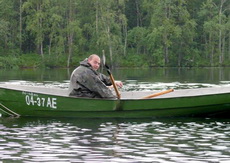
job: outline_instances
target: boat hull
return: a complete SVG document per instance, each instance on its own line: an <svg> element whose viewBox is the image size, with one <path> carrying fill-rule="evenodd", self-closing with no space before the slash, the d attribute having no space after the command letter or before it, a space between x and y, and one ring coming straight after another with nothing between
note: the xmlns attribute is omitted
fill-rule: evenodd
<svg viewBox="0 0 230 163"><path fill-rule="evenodd" d="M171 97L148 99L129 99L113 100L97 99L77 98L65 96L55 95L48 93L40 93L26 90L26 91L4 88L0 88L0 113L4 116L26 116L49 117L66 117L89 118L143 118L148 117L152 118L167 117L204 116L206 117L224 112L229 112L230 108L230 93L226 93L202 95L179 97Z"/></svg>

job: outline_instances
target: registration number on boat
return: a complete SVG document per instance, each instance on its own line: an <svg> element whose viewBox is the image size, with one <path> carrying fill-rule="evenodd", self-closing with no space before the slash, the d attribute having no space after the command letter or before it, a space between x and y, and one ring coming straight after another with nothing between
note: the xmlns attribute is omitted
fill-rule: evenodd
<svg viewBox="0 0 230 163"><path fill-rule="evenodd" d="M23 92L23 93L25 96L25 101L27 105L37 106L42 107L46 107L54 109L58 108L57 107L57 99L53 97L39 97L39 95L34 93L28 92Z"/></svg>

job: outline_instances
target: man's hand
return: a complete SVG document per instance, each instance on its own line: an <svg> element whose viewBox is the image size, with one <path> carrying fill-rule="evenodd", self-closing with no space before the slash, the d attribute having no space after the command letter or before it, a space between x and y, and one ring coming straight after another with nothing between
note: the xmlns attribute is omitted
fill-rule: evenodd
<svg viewBox="0 0 230 163"><path fill-rule="evenodd" d="M115 84L120 88L124 87L123 86L123 83L120 81L115 81Z"/></svg>
<svg viewBox="0 0 230 163"><path fill-rule="evenodd" d="M120 81L115 81L116 86L119 86L117 87L122 88L123 87L123 83ZM113 89L113 85L109 86L106 86L111 89L112 87Z"/></svg>

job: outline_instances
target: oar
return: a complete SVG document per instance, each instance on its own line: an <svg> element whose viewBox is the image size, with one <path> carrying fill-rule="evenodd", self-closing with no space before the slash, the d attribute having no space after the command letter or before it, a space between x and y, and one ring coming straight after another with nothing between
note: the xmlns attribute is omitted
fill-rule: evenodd
<svg viewBox="0 0 230 163"><path fill-rule="evenodd" d="M116 93L118 99L122 98L121 97L121 96L115 83L114 77L113 76L110 70L108 65L106 64L105 60L105 56L103 53L103 63L107 70L108 75L109 73L110 79L111 81Z"/></svg>
<svg viewBox="0 0 230 163"><path fill-rule="evenodd" d="M168 90L156 93L143 97L142 99L147 99L151 98L162 95L168 93L175 91L173 90L175 89L170 89Z"/></svg>

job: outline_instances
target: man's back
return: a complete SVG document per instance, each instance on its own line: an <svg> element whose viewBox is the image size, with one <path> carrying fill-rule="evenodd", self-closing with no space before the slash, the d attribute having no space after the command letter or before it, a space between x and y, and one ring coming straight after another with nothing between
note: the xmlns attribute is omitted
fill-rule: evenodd
<svg viewBox="0 0 230 163"><path fill-rule="evenodd" d="M115 98L115 97L110 89L106 87L107 83L109 85L111 84L109 78L104 75L97 72L98 71L93 70L89 63L88 64L87 60L85 60L81 62L79 67L76 68L73 72L71 76L70 83L70 88L69 86L70 92L70 96L86 97L93 98Z"/></svg>

